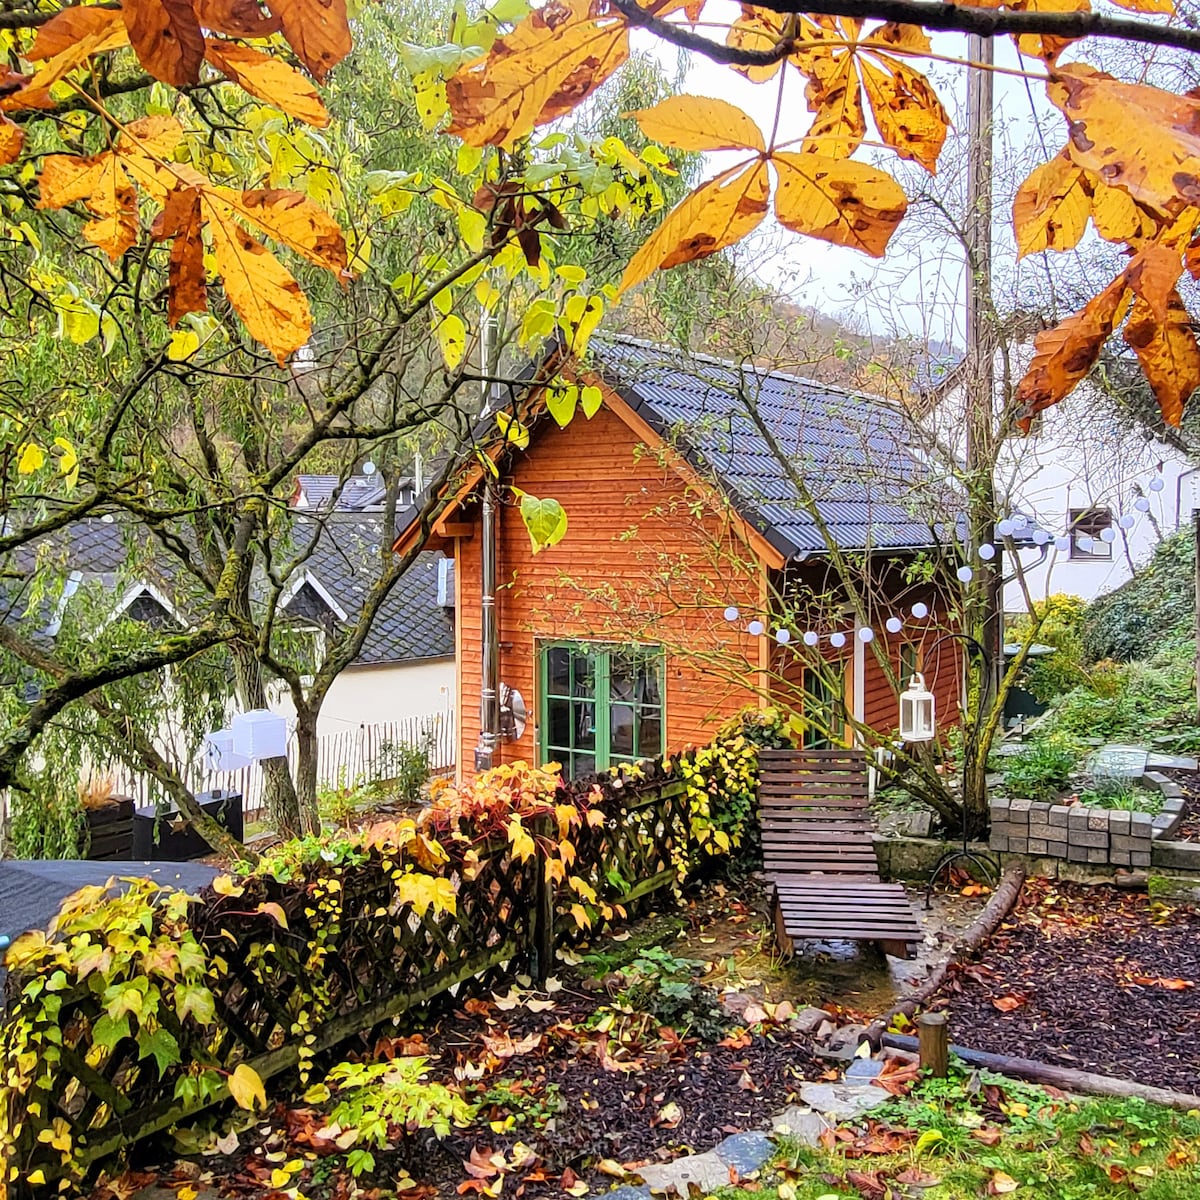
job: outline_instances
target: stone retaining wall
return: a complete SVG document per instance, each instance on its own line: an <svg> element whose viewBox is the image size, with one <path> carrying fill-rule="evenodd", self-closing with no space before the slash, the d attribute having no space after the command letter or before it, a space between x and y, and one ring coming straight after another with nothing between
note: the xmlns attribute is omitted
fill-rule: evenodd
<svg viewBox="0 0 1200 1200"><path fill-rule="evenodd" d="M1072 863L1101 864L1145 869L1151 867L1153 842L1169 837L1181 820L1184 803L1180 788L1158 772L1146 772L1141 782L1162 792L1164 799L1162 813L1153 817L1145 813L1061 805L1020 799L998 798L990 801L990 849L994 851L1062 859Z"/></svg>

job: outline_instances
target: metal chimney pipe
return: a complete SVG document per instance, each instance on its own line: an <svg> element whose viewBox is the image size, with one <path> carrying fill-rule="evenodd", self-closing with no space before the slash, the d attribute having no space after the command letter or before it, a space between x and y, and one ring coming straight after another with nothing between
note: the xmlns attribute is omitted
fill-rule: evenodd
<svg viewBox="0 0 1200 1200"><path fill-rule="evenodd" d="M495 765L500 738L498 636L496 603L497 583L497 499L494 480L485 476L481 507L481 663L480 730L473 763L477 772L489 769ZM480 351L481 375L490 374L491 316L483 310L480 329ZM486 413L489 397L489 386L485 379L481 384L481 410Z"/></svg>

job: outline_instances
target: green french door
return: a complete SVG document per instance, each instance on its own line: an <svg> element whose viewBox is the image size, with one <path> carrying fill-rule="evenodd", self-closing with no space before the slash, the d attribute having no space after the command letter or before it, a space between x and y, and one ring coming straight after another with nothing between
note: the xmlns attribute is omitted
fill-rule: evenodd
<svg viewBox="0 0 1200 1200"><path fill-rule="evenodd" d="M632 763L661 755L664 751L663 654L661 647L571 642L554 642L540 645L540 691L539 751L541 763L559 762L567 778L581 777L621 763Z"/></svg>

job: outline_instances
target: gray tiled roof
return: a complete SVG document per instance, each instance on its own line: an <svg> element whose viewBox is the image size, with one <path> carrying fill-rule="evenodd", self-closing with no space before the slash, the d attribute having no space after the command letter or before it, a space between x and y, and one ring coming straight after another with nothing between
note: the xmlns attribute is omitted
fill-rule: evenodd
<svg viewBox="0 0 1200 1200"><path fill-rule="evenodd" d="M24 546L12 556L11 565L29 576L47 556L59 572L78 572L84 583L98 583L119 593L134 583L151 583L160 588L184 613L195 609L183 592L191 583L190 577L171 556L145 537L145 531L124 521L91 518L75 522L32 546ZM374 664L453 656L455 650L453 611L437 605L438 553L423 553L395 585L378 612L356 663ZM335 512L314 516L289 509L294 523L293 544L303 546L316 534L318 542L304 566L353 621L368 590L379 576L383 518L380 514ZM12 579L4 586L0 619L29 621L47 634L53 607L43 603L27 614L27 589ZM279 557L289 557L282 546Z"/></svg>
<svg viewBox="0 0 1200 1200"><path fill-rule="evenodd" d="M896 549L932 545L935 526L945 519L945 496L907 444L908 419L898 406L880 398L846 391L822 383L625 338L598 338L591 343L597 370L656 431L679 445L693 463L712 471L742 513L788 558L826 550L826 540L792 480L798 474L838 546L844 549ZM790 474L748 413L755 407L766 429L792 467Z"/></svg>

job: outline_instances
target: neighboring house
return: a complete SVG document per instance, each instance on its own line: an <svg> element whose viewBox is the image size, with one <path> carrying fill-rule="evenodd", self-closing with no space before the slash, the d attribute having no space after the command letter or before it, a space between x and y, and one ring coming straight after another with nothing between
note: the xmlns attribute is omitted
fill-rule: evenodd
<svg viewBox="0 0 1200 1200"><path fill-rule="evenodd" d="M376 472L342 478L336 475L298 475L293 493L289 500L290 507L324 512L335 507L338 512L384 512L387 483ZM397 510L401 511L413 505L420 490L420 482L410 477L402 477L397 484Z"/></svg>
<svg viewBox="0 0 1200 1200"><path fill-rule="evenodd" d="M846 713L885 736L897 727L897 697L875 651L900 672L924 669L937 697L943 726L957 721L962 675L957 641L938 640L931 621L886 633L887 617L936 598L929 586L904 583L903 563L934 540L931 526L912 516L912 502L925 484L921 465L904 448L901 413L892 404L782 374L768 373L625 339L593 340L594 369L579 380L600 385L604 404L589 421L581 412L562 430L545 414L542 390L532 386L521 409L531 434L527 450L492 445L499 485L480 468L460 484L435 527L434 543L455 561L460 771L467 774L491 761L557 761L576 776L710 739L716 725L748 704L781 700L810 718L809 741L847 740ZM874 582L869 646L838 601L824 537L734 393L750 391L768 429L801 470L840 549L868 552ZM495 523L497 661L503 740L493 750L490 730L481 738L485 524ZM808 648L795 628L787 645L749 627L751 619L770 622L773 595L793 592L801 583L830 598L817 649ZM562 502L569 527L561 542L535 553L519 511L520 493ZM396 542L401 553L418 534L412 526ZM486 493L498 498L485 523Z"/></svg>
<svg viewBox="0 0 1200 1200"><path fill-rule="evenodd" d="M1191 520L1192 510L1200 504L1196 467L1185 452L1136 429L1115 415L1112 402L1085 381L1060 403L1035 416L1029 434L1013 433L998 457L995 486L1010 512L1022 513L1054 539L1041 548L1027 544L1020 556L1030 598L1036 601L1055 593L1068 593L1090 601L1127 581L1150 557L1159 541ZM954 367L941 363L940 379L923 389L925 420L930 432L961 455L964 399L961 362ZM1026 604L1021 582L1007 570L1004 607L1008 613L1025 612ZM1028 343L1013 344L1011 374L1015 379L1033 352ZM996 378L1004 379L1003 365L998 357ZM1070 539L1065 547L1055 546L1057 539Z"/></svg>
<svg viewBox="0 0 1200 1200"><path fill-rule="evenodd" d="M455 686L453 597L446 585L448 564L440 554L423 552L392 590L375 618L358 658L337 677L321 709L318 735L414 716L446 712L453 704ZM66 574L61 598L30 603L28 588L9 583L6 620L21 623L39 638L54 639L71 604L81 606L82 620L105 623L123 615L159 629L188 627L196 602L193 583L172 557L144 536L144 531L109 517L82 519L20 552L16 563L31 584L40 565ZM281 596L281 611L305 650L310 646L314 671L325 651L326 639L339 628L353 623L368 589L378 576L382 526L379 516L336 512L317 519L297 514L294 537L305 549L317 537L303 564L290 577ZM279 710L291 712L285 693L278 700Z"/></svg>

